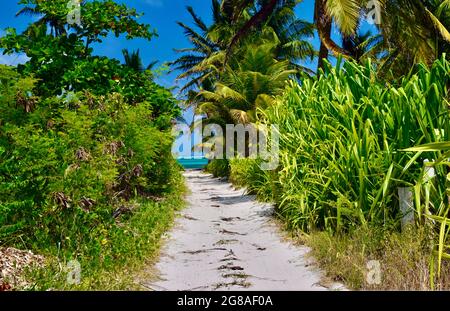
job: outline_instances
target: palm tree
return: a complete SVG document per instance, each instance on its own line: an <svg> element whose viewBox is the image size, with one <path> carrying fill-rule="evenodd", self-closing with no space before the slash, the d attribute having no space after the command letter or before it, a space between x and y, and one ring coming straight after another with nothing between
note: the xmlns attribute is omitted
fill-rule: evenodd
<svg viewBox="0 0 450 311"><path fill-rule="evenodd" d="M349 53L337 44L331 39L331 29L333 20L344 35L352 35L356 29L361 9L360 0L315 0L314 21L321 41L321 45L319 51L319 68L323 67L323 59L327 59L329 50L336 55L341 55L348 57ZM257 6L259 9L245 25L237 31L229 46L228 53L230 53L239 40L246 36L250 30L266 22L275 11L279 8L285 7L289 1L283 0L268 0L264 1L252 0L223 0L230 5L234 3L237 11L233 16L240 16L239 12L249 6Z"/></svg>
<svg viewBox="0 0 450 311"><path fill-rule="evenodd" d="M253 28L259 26L269 19L270 15L275 11L277 5L282 6L285 4L285 0L270 0L260 3L263 1L257 1L257 5L259 5L259 9L236 33L232 39L229 45L228 52L236 45L239 40L243 37ZM242 13L244 11L249 7L255 5L255 0L222 0L222 7L234 8L232 15L234 21L238 20Z"/></svg>
<svg viewBox="0 0 450 311"><path fill-rule="evenodd" d="M67 12L63 12L55 10L48 10L45 6L46 2L42 3L38 1L31 1L30 3L35 6L28 5L20 9L16 14L16 16L29 15L27 16L38 17L40 18L33 24L37 26L44 25L49 26L50 30L50 34L53 36L60 36L67 33L65 26L67 22ZM64 3L64 7L66 7L67 0ZM84 1L80 4L83 5Z"/></svg>
<svg viewBox="0 0 450 311"><path fill-rule="evenodd" d="M125 65L137 71L141 72L145 70L144 67L140 54L139 49L137 51L133 51L131 54L128 50L129 49L124 49L123 48L122 53L124 57Z"/></svg>
<svg viewBox="0 0 450 311"><path fill-rule="evenodd" d="M207 26L203 20L196 14L192 7L188 6L187 9L193 20L195 29L181 22L177 22L192 45L190 48L176 49L174 51L184 54L174 61L169 63L173 71L181 71L182 73L178 75L177 80L187 80L184 86L180 89L180 93L192 90L192 89L211 84L217 77L214 72L209 69L213 68L209 65L215 64L219 68L221 60L220 52L226 49L226 37L225 33L234 34L230 31L231 19L222 9L219 0L212 0L212 5L213 25ZM218 39L211 39L213 32L218 35ZM204 66L205 62L208 62L208 66ZM191 98L196 97L196 92L194 94Z"/></svg>
<svg viewBox="0 0 450 311"><path fill-rule="evenodd" d="M342 47L349 53L350 57L356 61L361 63L365 59L370 57L376 59L382 45L383 39L382 35L378 34L373 36L370 30L364 33L358 32L352 35L348 36L344 36L342 39Z"/></svg>
<svg viewBox="0 0 450 311"><path fill-rule="evenodd" d="M258 33L270 27L275 33L280 43L276 51L276 58L282 60L288 60L295 69L309 72L310 70L299 65L299 61L302 61L308 59L312 60L316 55L316 51L311 43L308 39L312 39L314 36L314 25L311 23L297 18L295 11L295 8L299 2L299 0L285 0L283 5L277 5L273 12L265 23L263 23L259 30L255 29ZM253 7L251 11L257 11L257 7Z"/></svg>
<svg viewBox="0 0 450 311"><path fill-rule="evenodd" d="M140 50L134 51L130 53L127 49L123 49L122 51L123 57L124 55L125 66L129 67L135 70L136 71L142 72L146 70L152 70L154 67L158 62L159 61L155 61L151 62L146 68L143 64L142 59L140 55Z"/></svg>
<svg viewBox="0 0 450 311"><path fill-rule="evenodd" d="M243 11L236 10L235 4L225 0L221 2L217 0L212 0L213 25L207 26L195 13L190 6L188 10L198 31L180 22L178 23L183 29L193 47L176 51L186 53L171 64L173 69L182 71L178 79L188 79L187 83L181 88L181 92L191 90L197 86L211 90L211 85L218 79L226 61L226 53L237 31L247 24L257 12L257 6L245 7ZM281 60L288 59L292 68L304 71L308 70L298 64L298 61L315 57L313 45L304 38L313 37L314 29L312 24L296 18L294 9L299 0L285 0L283 6L277 6L272 14L259 29L255 29L254 36L259 36L264 29L272 28L278 38L279 45L276 51L276 58ZM198 98L192 90L188 95L188 101L192 102L194 98Z"/></svg>
<svg viewBox="0 0 450 311"><path fill-rule="evenodd" d="M448 50L448 42L450 42L450 34L448 30L450 23L450 2L446 0L379 0L381 7L382 23L379 27L383 37L384 44L377 44L378 47L383 46L385 50L384 56L381 61L381 67L396 67L395 71L400 74L409 69L414 64L418 62L428 63L437 58L441 52ZM327 58L330 50L334 55L342 55L346 57L351 57L351 52L335 43L331 38L331 29L333 20L345 38L351 37L357 30L363 6L366 2L362 0L315 0L314 19L321 42L319 53L319 69L323 66L323 59ZM237 33L233 39L230 49L255 26L267 20L276 7L285 5L285 1L281 0L254 1L250 0L223 0L230 5L234 3L237 10L242 10L256 2L260 4L258 13L241 29ZM235 17L240 13L234 13Z"/></svg>
<svg viewBox="0 0 450 311"><path fill-rule="evenodd" d="M285 84L291 75L296 74L295 70L290 69L289 60L276 60L276 54L279 43L275 33L269 28L264 37L260 37L237 51L228 62L220 80L215 83L213 91L201 90L198 95L202 97L202 102L198 107L197 112L206 114L210 118L216 120L221 119L226 123L241 123L245 124L256 121L256 114L258 109L265 108L273 102L273 96L277 95L285 88Z"/></svg>
<svg viewBox="0 0 450 311"><path fill-rule="evenodd" d="M421 0L417 1L399 0L394 1L388 0L383 0L382 23L379 28L383 38L382 47L384 50L383 56L380 60L380 68L382 73L394 76L399 76L408 72L413 65L420 62L428 64L439 58L442 53L449 50L450 34L448 30L450 26L450 3L445 0Z"/></svg>
<svg viewBox="0 0 450 311"><path fill-rule="evenodd" d="M274 103L274 97L282 92L289 77L295 74L297 70L292 70L289 61L276 59L276 53L279 46L279 41L272 29L268 27L263 36L254 39L238 49L228 61L221 75L220 80L215 82L213 91L201 90L198 94L200 103L195 111L208 117L201 122L203 126L213 123L220 125L224 128L226 124L256 124L259 109L266 108ZM246 136L245 141L245 156L249 155L250 140Z"/></svg>

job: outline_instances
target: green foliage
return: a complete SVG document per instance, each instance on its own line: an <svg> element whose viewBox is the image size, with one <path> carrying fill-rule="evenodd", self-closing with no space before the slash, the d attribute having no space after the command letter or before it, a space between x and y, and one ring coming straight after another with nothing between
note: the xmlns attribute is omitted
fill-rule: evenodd
<svg viewBox="0 0 450 311"><path fill-rule="evenodd" d="M37 82L37 80L31 77L23 77L16 72L13 68L4 65L0 65L0 102L6 103L0 107L0 114L2 117L0 120L0 126L4 122L11 119L20 120L20 116L27 111L30 111L36 103L37 99L32 92ZM9 109L14 107L17 108L18 106L22 106L23 110L15 109Z"/></svg>
<svg viewBox="0 0 450 311"><path fill-rule="evenodd" d="M183 71L178 77L179 80L187 78L187 82L179 91L187 93L188 103L194 105L200 101L195 96L198 88L208 91L212 91L211 86L216 82L221 81L220 73L226 63L225 56L236 33L250 20L254 18L260 8L260 3L251 1L246 5L239 3L229 3L227 1L211 0L213 22L209 26L196 14L192 7L186 8L193 19L193 27L181 22L177 22L191 43L191 47L175 50L183 55L170 64L173 69ZM272 44L276 43L276 48L266 54L273 57L281 63L286 63L288 69L299 71L310 71L304 67L299 65L298 62L315 56L315 52L311 42L306 38L312 38L314 34L313 25L306 21L297 18L294 10L299 1L296 0L285 0L275 7L270 17L261 25L252 29L252 35L247 38L242 38L238 46L245 49L248 40L255 45L262 42L255 43L259 38L267 36L267 31L275 34L269 39L273 39ZM246 53L241 52L240 56L235 55L237 59ZM251 52L251 49L246 49L245 52ZM238 70L235 66L234 70Z"/></svg>
<svg viewBox="0 0 450 311"><path fill-rule="evenodd" d="M171 154L173 139L170 129L172 119L179 116L180 110L170 91L156 84L150 71L122 64L117 60L92 55L91 43L99 43L111 32L118 36L125 34L128 39L137 38L151 39L155 34L147 25L138 23L136 11L111 0L99 1L82 1L82 27L67 24L67 1L23 0L19 3L27 5L18 13L36 15L39 19L20 34L10 27L0 41L5 53L24 52L31 60L17 68L0 65L0 245L30 249L48 256L52 264L39 274L36 287L43 289L50 287L67 288L61 264L73 259L80 261L85 273L90 273L78 288L85 289L119 287L96 278L115 279L108 272L127 265L141 262L155 254L160 236L172 221L175 209L181 205L182 181L178 166Z"/></svg>
<svg viewBox="0 0 450 311"><path fill-rule="evenodd" d="M87 255L93 260L112 260L99 255L109 253L113 233L117 228L118 219L127 219L127 213L138 212L143 198L158 200L179 188L179 172L171 153L172 137L169 130L171 115L162 115L152 110L154 103L146 102L133 106L128 105L122 95L116 93L108 96L95 97L86 92L41 100L30 112L14 104L13 96L3 96L0 102L0 111L4 112L0 129L0 245L15 245L55 254L57 247L62 257ZM24 82L33 80L22 79L11 69L1 67L1 77L16 77L16 83L11 85L2 83L2 88L14 94L24 86L32 88ZM171 102L170 93L161 93L154 99Z"/></svg>
<svg viewBox="0 0 450 311"><path fill-rule="evenodd" d="M271 104L273 100L272 96L281 93L288 78L296 72L295 70L289 70L289 61L278 61L276 53L279 41L274 31L267 29L261 36L244 45L228 62L220 76L219 80L215 82L213 91L201 90L197 97L201 99L197 109L198 113L205 113L209 119L217 120L222 119L224 123L240 123L245 124L249 122L255 122L257 108L264 108ZM220 69L214 68L215 72Z"/></svg>
<svg viewBox="0 0 450 311"><path fill-rule="evenodd" d="M347 62L334 68L328 65L326 71L319 77L303 80L301 86L293 82L284 95L278 99L278 104L261 111L263 123L276 124L280 127L280 167L271 182L261 182L263 188L276 186L277 191L270 190L281 214L285 216L291 227L306 230L320 228L335 231L357 226L386 225L396 221L400 218L397 193L397 187L412 186L422 177L423 169L422 161L427 158L431 161L439 157L439 152L424 152L418 155L403 152L399 150L421 143L449 140L449 118L447 104L449 63L443 58L430 69L420 65L415 73L402 79L397 85L389 85L377 79L376 73L370 63L362 66ZM438 167L436 189L428 197L428 212L447 211L447 204L442 205L446 172ZM262 173L251 173L246 183L255 187L254 178L260 183ZM417 219L427 211L417 206ZM254 168L245 171L258 171ZM231 168L232 172L240 170Z"/></svg>
<svg viewBox="0 0 450 311"><path fill-rule="evenodd" d="M141 203L139 209L125 221L121 221L108 229L108 241L102 247L100 256L95 252L90 251L93 243L85 242L84 254L69 253L65 258L51 258L47 268L31 271L27 277L35 285L31 289L40 291L49 289L68 290L143 290L136 283L136 275L141 276L146 265L157 258L161 237L170 227L175 216L175 212L184 206L183 198L184 186L179 178L176 187L177 191L166 195L165 199L157 202L146 200ZM67 284L67 275L66 264L73 259L77 259L82 267L80 284Z"/></svg>
<svg viewBox="0 0 450 311"><path fill-rule="evenodd" d="M260 169L261 160L257 159L241 158L237 158L230 160L230 173L229 179L236 187L245 187L248 193L256 194L259 200L272 203L277 196L277 185L274 181L279 171L264 171Z"/></svg>
<svg viewBox="0 0 450 311"><path fill-rule="evenodd" d="M137 72L126 66L121 65L119 61L92 55L91 43L100 43L111 31L117 37L125 33L127 39L140 38L149 40L157 34L151 30L149 25L138 23L136 19L140 16L134 9L130 9L124 4L118 4L111 0L83 2L81 8L82 26L67 24L68 9L66 0L51 1L29 0L22 0L21 4L28 5L22 9L22 13L31 12L42 17L19 35L14 28L8 28L5 35L0 39L0 46L4 49L4 53L23 52L31 59L28 63L19 66L19 71L25 75L33 75L41 81L36 87L36 92L40 95L47 96L56 95L69 91L75 92L88 90L97 95L105 95L111 92L119 92L131 103L137 103L152 95L150 91L154 88L149 86L152 75L148 72Z"/></svg>
<svg viewBox="0 0 450 311"><path fill-rule="evenodd" d="M230 169L228 160L224 159L213 159L205 168L205 170L210 173L215 177L225 177L229 176L229 171Z"/></svg>

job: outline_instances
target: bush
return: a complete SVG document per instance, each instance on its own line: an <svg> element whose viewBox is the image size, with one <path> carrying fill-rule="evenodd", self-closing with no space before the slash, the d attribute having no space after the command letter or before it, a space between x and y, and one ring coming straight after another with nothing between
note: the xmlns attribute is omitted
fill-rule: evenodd
<svg viewBox="0 0 450 311"><path fill-rule="evenodd" d="M53 254L57 253L66 258L84 256L95 261L113 261L113 240L120 230L119 225L148 201L160 201L165 196L180 189L180 172L171 154L172 139L169 119L174 116L155 113L153 103L147 102L132 106L127 104L122 95L117 94L95 97L87 93L72 94L40 100L31 97L28 90L23 90L23 103L34 101L29 110L19 103L18 93L22 94L21 78L5 68L2 76L11 73L17 81L9 86L3 83L4 90L0 102L1 121L0 126L0 245L13 245ZM170 96L166 100L174 102Z"/></svg>
<svg viewBox="0 0 450 311"><path fill-rule="evenodd" d="M206 171L210 173L215 177L228 177L229 175L230 169L228 160L224 159L215 159L211 161L210 161L206 167L205 168Z"/></svg>
<svg viewBox="0 0 450 311"><path fill-rule="evenodd" d="M335 67L328 66L324 73L318 77L303 79L301 85L293 82L273 106L261 111L260 122L279 125L280 134L280 169L270 174L258 172L252 161L241 161L231 162L232 179L258 193L269 193L292 228L307 231L317 228L338 231L360 226L383 226L396 221L401 217L398 204L397 187L414 186L422 177L424 159L434 160L439 158L441 152L425 152L417 154L401 150L422 143L450 140L450 122L447 101L450 64L444 58L429 68L420 65L414 73L391 85L377 79L376 70L368 62L364 67L348 61ZM425 211L441 215L448 211L445 193L445 177L447 173L443 167L438 167L435 188L428 192L415 187L417 197L427 195L428 207L416 206L417 220Z"/></svg>
<svg viewBox="0 0 450 311"><path fill-rule="evenodd" d="M276 201L277 191L278 186L275 178L278 171L267 171L261 170L260 165L261 161L257 159L250 159L246 158L238 159L239 158L230 160L230 180L236 187L245 187L248 193L257 195L258 199L268 202Z"/></svg>

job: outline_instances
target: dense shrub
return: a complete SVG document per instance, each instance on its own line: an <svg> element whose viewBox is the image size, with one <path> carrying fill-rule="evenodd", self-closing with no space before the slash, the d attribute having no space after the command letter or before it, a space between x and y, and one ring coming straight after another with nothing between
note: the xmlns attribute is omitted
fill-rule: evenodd
<svg viewBox="0 0 450 311"><path fill-rule="evenodd" d="M179 169L171 155L172 137L170 133L170 119L175 115L155 113L154 102L145 102L132 106L126 103L123 96L119 94L95 97L87 93L70 94L41 100L32 97L30 91L23 87L32 88L33 80L23 79L8 68L1 68L3 77L10 76L10 85L4 83L0 103L1 120L0 127L0 244L17 245L40 250L57 248L71 254L89 253L93 258L108 250L111 234L117 230L117 221L140 209L143 199L158 200L179 188ZM165 100L175 104L167 91Z"/></svg>
<svg viewBox="0 0 450 311"><path fill-rule="evenodd" d="M248 193L256 194L258 198L263 201L273 201L277 196L277 185L274 181L277 177L278 171L264 171L260 169L260 165L261 161L258 159L240 158L242 159L234 159L230 160L230 180L236 187L245 187Z"/></svg>
<svg viewBox="0 0 450 311"><path fill-rule="evenodd" d="M225 159L215 159L211 161L210 161L206 167L205 170L210 173L215 177L227 177L229 174L230 167L229 166L229 161Z"/></svg>
<svg viewBox="0 0 450 311"><path fill-rule="evenodd" d="M440 152L413 153L401 151L405 148L428 142L449 141L450 120L447 101L450 64L444 58L429 68L420 65L414 73L391 85L378 79L374 67L369 63L363 66L350 62L334 67L329 66L320 77L305 78L300 85L293 82L273 106L261 111L261 122L278 125L280 129L280 166L278 172L267 172L259 170L257 161L239 160L231 162L232 180L249 186L252 191L259 193L270 193L269 198L275 202L291 227L306 230L314 228L324 228L333 231L354 226L383 225L397 224L400 217L397 193L397 187L412 187L422 179L424 158L433 161L439 157ZM416 201L425 196L425 205L416 205L416 219L423 222L423 213L447 215L448 209L445 193L445 178L447 171L441 167L436 167L437 177L431 188L414 187Z"/></svg>

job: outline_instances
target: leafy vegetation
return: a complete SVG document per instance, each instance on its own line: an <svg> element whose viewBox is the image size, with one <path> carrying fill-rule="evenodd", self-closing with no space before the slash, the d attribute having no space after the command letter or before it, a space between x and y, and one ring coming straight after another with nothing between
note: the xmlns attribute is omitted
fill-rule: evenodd
<svg viewBox="0 0 450 311"><path fill-rule="evenodd" d="M435 129L447 129L449 120L446 99L447 95L448 63L443 59L434 64L430 70L421 65L416 73L404 78L396 85L387 86L383 82L379 83L371 65L359 66L348 61L341 67L330 67L318 78L303 81L302 87L293 84L276 104L263 112L264 122L280 125L280 150L281 166L275 182L281 185L280 197L275 199L283 213L287 215L293 225L305 230L315 227L336 230L353 226L366 226L370 223L385 225L399 217L397 187L413 186L422 174L422 162L426 158L431 161L437 158L439 154L425 153L413 158L412 154L399 151L412 145L448 139ZM437 170L438 176L445 176L445 171ZM443 193L445 184L436 185ZM440 203L434 202L437 211Z"/></svg>
<svg viewBox="0 0 450 311"><path fill-rule="evenodd" d="M0 44L5 53L24 53L31 59L26 64L18 66L19 72L25 75L31 74L40 81L36 86L35 91L37 95L47 96L58 95L70 91L76 92L88 90L96 95L105 95L111 92L121 93L129 103L139 103L151 96L152 82L148 74L138 73L130 67L121 65L119 61L105 57L93 56L92 43L100 43L111 31L117 37L123 34L129 39L138 38L151 39L155 34L148 25L138 23L136 19L140 15L133 9L129 9L125 4L118 4L111 0L86 2L81 7L81 20L83 27L67 23L67 17L69 10L66 0L50 1L25 0L20 2L27 5L25 12L31 12L44 15L41 19L29 26L23 33L19 34L12 28L6 29L6 35L1 38Z"/></svg>
<svg viewBox="0 0 450 311"><path fill-rule="evenodd" d="M0 65L0 209L0 245L30 249L48 256L50 263L45 269L34 273L34 289L115 289L122 288L120 282L107 282L127 266L131 269L155 255L161 234L170 226L175 210L182 205L182 180L178 166L171 154L172 143L171 122L180 115L180 109L170 91L156 84L151 71L143 68L138 53L125 53L125 65L114 59L93 56L91 46L112 31L118 36L123 33L130 39L140 37L150 40L154 34L147 25L138 23L135 18L139 16L134 10L110 0L83 2L82 7L83 28L67 24L67 1L43 1L31 0L20 2L27 5L19 14L37 14L42 17L20 34L10 27L0 41L5 53L23 52L30 58L28 62L15 68ZM79 260L85 276L81 284L71 285L66 282L67 276L64 265L72 259Z"/></svg>
<svg viewBox="0 0 450 311"><path fill-rule="evenodd" d="M393 231L388 228L376 227L370 228L358 228L347 233L331 234L327 232L313 232L307 237L299 238L311 247L313 256L318 259L319 263L327 271L327 278L333 281L343 281L349 288L359 290L448 290L449 282L449 271L448 262L442 263L442 274L438 277L436 272L438 267L433 250L435 235L428 227L408 227L403 232ZM367 282L368 272L367 265L370 260L376 260L381 264L381 284Z"/></svg>
<svg viewBox="0 0 450 311"><path fill-rule="evenodd" d="M262 198L276 203L280 214L286 221L289 227L307 232L319 230L325 230L331 233L353 232L357 229L383 228L397 232L400 228L400 221L403 216L399 203L398 187L409 187L414 194L415 218L420 226L428 224L427 219L440 219L436 229L445 235L439 239L445 242L447 234L445 217L448 213L446 178L447 170L443 167L436 167L434 182L424 182L425 174L424 160L442 162L442 152L430 148L420 149L420 153L403 152L406 147L429 142L447 141L449 118L447 105L449 64L444 57L429 68L421 65L414 72L392 85L379 80L370 62L363 66L348 62L332 68L329 64L319 77L304 80L301 86L293 83L272 107L261 111L261 122L279 125L280 141L280 166L277 172L259 170L258 160L232 160L231 165L231 178L239 185L246 186ZM441 242L435 250L444 250ZM436 280L433 274L430 279Z"/></svg>

